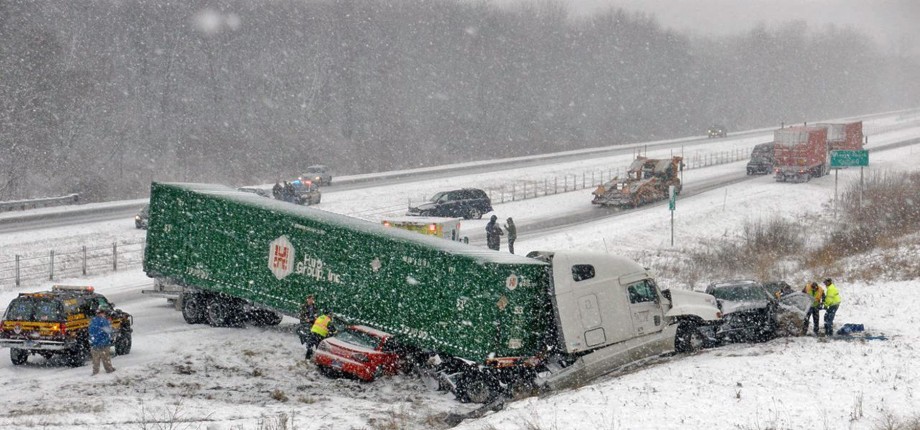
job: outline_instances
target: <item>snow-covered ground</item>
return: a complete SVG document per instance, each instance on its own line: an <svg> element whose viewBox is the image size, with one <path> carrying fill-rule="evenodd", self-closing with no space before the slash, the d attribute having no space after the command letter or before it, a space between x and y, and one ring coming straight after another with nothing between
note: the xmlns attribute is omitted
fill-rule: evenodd
<svg viewBox="0 0 920 430"><path fill-rule="evenodd" d="M459 404L450 394L428 391L415 377L402 375L369 384L320 376L304 358L288 318L279 327L232 329L187 324L164 300L139 294L152 283L138 268L108 275L54 282L91 284L136 318L136 330L132 354L114 358L116 373L91 377L89 367L72 368L33 357L22 367L0 359L0 428L126 429L348 429L445 428L442 419L447 413L470 411L474 406ZM794 429L883 428L886 420L905 420L920 415L919 318L914 312L920 280L855 282L845 273L791 274L787 281L798 286L808 278L834 277L844 299L836 322L864 324L870 333L886 338L866 341L825 340L812 337L776 339L766 343L730 345L641 367L578 389L508 403L504 410L460 424L461 429L686 428ZM745 222L772 216L833 222L834 174L805 184L777 183L767 176L679 200L675 214L675 245L671 247L670 213L664 205L520 240L515 244L519 254L538 249L593 249L650 259L662 258L711 240L733 239ZM329 193L319 208L350 214L370 205L382 207L406 201L392 192L423 194L449 186L505 181L510 176L542 173L505 171L424 183ZM2 247L17 252L48 248L55 244L141 235L128 220L2 236ZM520 225L590 206L590 189L495 206L500 219L513 216ZM920 145L872 154L870 170L918 170ZM743 162L684 172L687 185L743 168ZM847 272L884 260L882 250L847 263ZM873 144L920 135L917 129L879 135ZM858 168L840 171L840 190L860 176ZM900 250L902 261L920 261L920 248L906 246ZM486 220L464 222L464 231L481 230ZM19 291L0 290L0 304L6 305ZM661 279L665 287L688 287L681 279ZM29 291L49 287L50 281Z"/></svg>

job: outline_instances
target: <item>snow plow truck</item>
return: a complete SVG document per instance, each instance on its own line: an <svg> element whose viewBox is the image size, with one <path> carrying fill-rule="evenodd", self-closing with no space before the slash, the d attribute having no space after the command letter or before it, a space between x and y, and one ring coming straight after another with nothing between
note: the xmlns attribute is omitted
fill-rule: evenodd
<svg viewBox="0 0 920 430"><path fill-rule="evenodd" d="M660 290L651 271L624 257L579 251L533 252L527 258L393 228L308 207L287 204L219 185L152 183L144 269L160 292L175 291L177 306L187 323L221 326L280 323L282 315L295 316L306 295L315 295L318 307L333 312L342 322L368 326L393 334L430 387L450 390L463 402L489 402L537 388L552 389L574 386L638 360L670 352L697 350L707 341L706 335L722 316L712 295L682 290Z"/></svg>
<svg viewBox="0 0 920 430"><path fill-rule="evenodd" d="M640 156L629 166L625 180L616 177L601 185L592 193L594 197L591 204L603 206L630 207L634 208L647 203L667 199L669 195L669 187L673 185L678 195L682 187L679 172L683 169L682 157L676 155L670 159L652 159Z"/></svg>

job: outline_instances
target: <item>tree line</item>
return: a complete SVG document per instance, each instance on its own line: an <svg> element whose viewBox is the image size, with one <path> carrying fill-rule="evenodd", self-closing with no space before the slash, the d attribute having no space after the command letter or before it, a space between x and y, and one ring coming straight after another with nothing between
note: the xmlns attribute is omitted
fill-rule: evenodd
<svg viewBox="0 0 920 430"><path fill-rule="evenodd" d="M650 16L617 9L573 19L562 1L507 8L460 0L320 0L152 2L147 0L42 2L6 0L0 6L0 200L80 193L89 201L146 196L151 180L243 184L266 183L296 176L307 164L328 164L339 174L352 174L548 152L697 134L714 122L735 130L905 108L920 95L916 59L886 54L866 35L847 27L812 28L802 21L775 28L760 27L732 37L697 38L664 29Z"/></svg>

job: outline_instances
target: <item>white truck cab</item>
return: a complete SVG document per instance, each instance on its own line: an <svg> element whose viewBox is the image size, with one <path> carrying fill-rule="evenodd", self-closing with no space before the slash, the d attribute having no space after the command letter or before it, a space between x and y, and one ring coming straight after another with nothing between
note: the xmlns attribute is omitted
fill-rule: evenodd
<svg viewBox="0 0 920 430"><path fill-rule="evenodd" d="M705 339L700 327L718 324L721 317L715 298L708 294L678 290L660 290L654 279L654 273L629 259L607 254L584 252L537 252L528 255L551 263L553 289L550 293L556 320L556 348L565 366L537 379L537 384L552 389L560 389L600 376L628 363L674 351L691 351L701 347Z"/></svg>

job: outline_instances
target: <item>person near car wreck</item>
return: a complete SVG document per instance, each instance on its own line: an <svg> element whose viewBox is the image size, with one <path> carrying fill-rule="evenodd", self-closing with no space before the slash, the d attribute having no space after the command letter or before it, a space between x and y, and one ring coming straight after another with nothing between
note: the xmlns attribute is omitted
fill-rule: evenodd
<svg viewBox="0 0 920 430"><path fill-rule="evenodd" d="M812 297L813 301L806 314L803 322L802 335L807 334L809 316L812 318L813 324L813 331L817 336L819 329L819 314L824 297L824 290L815 282L808 283L802 291Z"/></svg>
<svg viewBox="0 0 920 430"><path fill-rule="evenodd" d="M301 344L306 344L310 336L310 333L317 316L317 312L315 304L315 296L311 294L305 298L304 302L301 306L299 314L300 325L297 330L298 336L299 334Z"/></svg>
<svg viewBox="0 0 920 430"><path fill-rule="evenodd" d="M485 228L487 236L487 248L494 250L500 250L501 237L503 234L501 227L497 225L497 215L492 215L489 222Z"/></svg>
<svg viewBox="0 0 920 430"><path fill-rule="evenodd" d="M318 346L321 341L335 332L333 321L334 316L332 312L328 312L318 316L312 326L310 336L306 345L306 359L310 359L314 353L314 349Z"/></svg>
<svg viewBox="0 0 920 430"><path fill-rule="evenodd" d="M90 321L89 330L89 339L91 348L92 366L92 375L99 374L100 361L107 373L116 371L111 362L111 352L113 329L111 323L108 318L105 309L99 308L95 317Z"/></svg>
<svg viewBox="0 0 920 430"><path fill-rule="evenodd" d="M824 280L824 283L826 287L826 294L824 300L825 313L824 320L825 336L829 336L833 335L833 324L835 316L841 302L841 300L838 289L831 279L829 278Z"/></svg>

